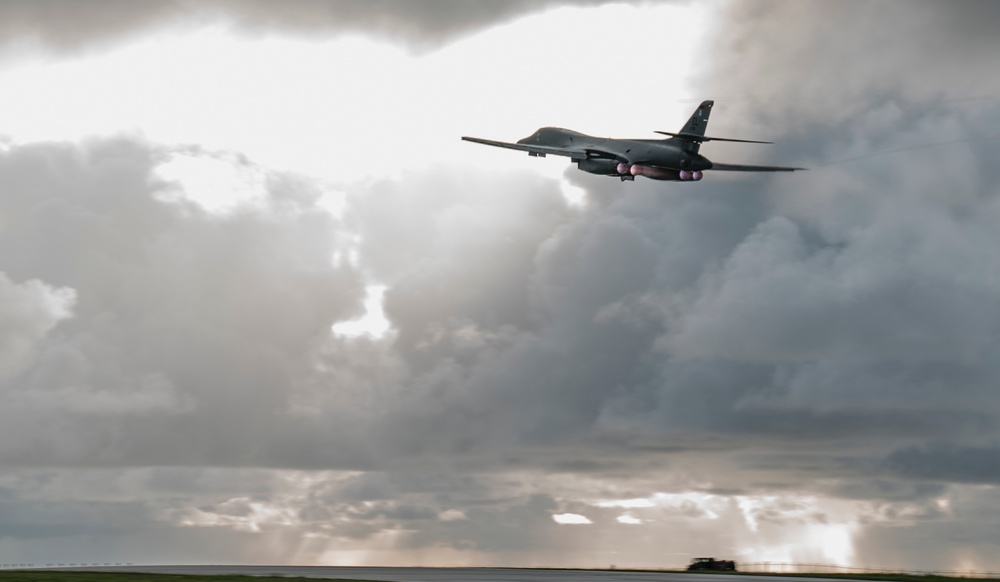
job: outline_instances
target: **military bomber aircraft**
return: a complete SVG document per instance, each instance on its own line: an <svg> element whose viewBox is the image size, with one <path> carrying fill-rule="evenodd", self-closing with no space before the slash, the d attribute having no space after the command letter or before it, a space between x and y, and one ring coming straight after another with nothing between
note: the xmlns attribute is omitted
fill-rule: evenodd
<svg viewBox="0 0 1000 582"><path fill-rule="evenodd" d="M698 153L700 144L710 141L723 141L747 143L773 143L760 141L727 138L705 137L705 131L714 101L708 100L702 102L678 133L659 131L655 132L669 137L665 139L619 139L594 137L563 128L546 127L515 143L504 142L473 137L461 137L467 141L528 152L529 156L544 157L549 154L570 157L582 171L594 174L619 177L623 182L641 176L656 180L677 181L697 181L703 179L703 172L709 170L751 172L790 172L805 168L714 163Z"/></svg>

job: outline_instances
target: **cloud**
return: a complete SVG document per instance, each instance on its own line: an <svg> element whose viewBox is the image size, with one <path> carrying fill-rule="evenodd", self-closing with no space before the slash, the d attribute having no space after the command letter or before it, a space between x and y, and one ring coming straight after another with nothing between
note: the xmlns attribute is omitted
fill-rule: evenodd
<svg viewBox="0 0 1000 582"><path fill-rule="evenodd" d="M992 484L1000 483L1000 472L997 461L1000 460L1000 448L993 446L964 446L942 443L933 443L925 445L901 448L892 452L885 460L885 468L892 474L919 480Z"/></svg>
<svg viewBox="0 0 1000 582"><path fill-rule="evenodd" d="M115 487L154 500L134 511L158 523L147 539L176 539L176 528L229 541L231 556L275 541L272 556L322 558L337 543L371 556L445 556L456 561L532 563L583 556L618 565L659 554L669 533L671 562L682 563L702 550L694 540L721 540L717 549L739 558L781 551L774 559L852 559L874 565L899 555L893 548L946 541L948 548L912 560L925 568L953 564L969 539L989 539L994 493L997 432L998 242L998 143L987 134L1000 120L993 77L969 75L997 40L978 25L994 9L974 2L958 7L890 2L833 9L820 2L727 4L698 86L717 101L713 134L778 139L771 150L708 144L702 152L719 161L805 164L813 170L790 176L710 176L698 184L620 183L570 171L566 178L586 191L586 207L569 207L556 182L533 175L438 167L371 182L342 181L346 204L336 217L317 206L323 188L306 178L270 172L255 202L208 211L154 171L171 157L155 145L129 139L9 147L0 158L0 217L0 297L19 348L2 352L10 370L0 398L0 458L8 468L106 467L123 480ZM385 311L393 329L386 338L343 339L330 334L331 324L360 315L364 284L386 284ZM432 44L488 15L485 3L468 15L412 37ZM623 510L602 500L666 499L628 512L640 524L619 522ZM981 567L995 567L995 547L983 542L969 551ZM110 495L93 486L77 497L53 485L50 499L90 499ZM591 528L561 528L552 515L587 515ZM401 6L384 21L346 24L392 32ZM256 5L246 5L247 27L265 26ZM633 543L638 527L661 533ZM14 483L14 495L26 498L33 486ZM355 253L356 265L332 259Z"/></svg>
<svg viewBox="0 0 1000 582"><path fill-rule="evenodd" d="M75 300L75 292L69 288L54 288L36 279L30 280L22 284L17 284L10 280L4 273L0 272L0 380L6 379L28 365L38 346L46 336L59 322L72 316L72 310Z"/></svg>
<svg viewBox="0 0 1000 582"><path fill-rule="evenodd" d="M585 516L578 514L570 513L554 514L552 518L556 523L564 525L590 525L594 523L591 520Z"/></svg>
<svg viewBox="0 0 1000 582"><path fill-rule="evenodd" d="M713 362L759 372L740 393L734 427L764 411L772 430L796 426L795 418L812 420L814 426L791 429L802 437L888 431L881 437L969 443L995 435L996 417L981 413L992 405L987 386L992 382L998 302L993 260L993 228L1000 184L988 160L999 152L1000 143L982 132L1000 117L995 79L967 74L981 65L965 57L997 42L984 27L967 25L996 12L993 5L977 1L958 7L890 2L838 11L819 2L783 3L748 2L730 5L719 29L701 84L720 100L715 120L738 120L741 126L727 133L765 134L778 140L774 159L799 160L814 169L801 175L744 182L745 193L765 196L769 206L761 219L700 282L696 298L678 316L660 345L667 353L693 362ZM912 148L944 141L955 142L945 146ZM877 31L866 24L877 20L886 24ZM917 35L934 42L906 42ZM892 152L866 160L866 153ZM830 83L831 72L844 80ZM956 390L970 399L955 399Z"/></svg>
<svg viewBox="0 0 1000 582"><path fill-rule="evenodd" d="M419 48L434 47L474 31L528 13L566 5L598 5L606 0L517 0L500 3L481 0L297 0L277 8L271 2L255 0L213 0L206 2L175 0L136 3L125 0L99 0L88 2L86 6L60 0L9 0L0 7L0 40L30 40L58 50L72 50L129 37L160 27L175 27L220 20L232 23L236 28L249 33L277 33L321 35L353 33L370 34Z"/></svg>
<svg viewBox="0 0 1000 582"><path fill-rule="evenodd" d="M848 435L864 440L853 456L854 471L920 435L940 441L988 438L997 420L990 411L996 284L995 188L978 142L940 153L938 169L901 155L870 164L834 166L797 176L721 178L698 183L698 191L651 182L626 185L575 175L592 204L583 210L567 207L554 182L526 176L455 175L439 168L372 183L350 184L343 219L317 208L318 193L300 179L278 176L264 182L260 204L208 213L154 173L170 154L147 144L113 139L82 146L38 145L12 149L2 160L6 179L24 186L3 202L18 227L4 232L0 255L5 272L15 281L38 280L77 291L74 319L63 322L64 336L39 347L37 366L25 377L38 411L49 400L82 417L103 410L128 432L141 420L149 436L108 446L110 429L82 429L89 437L50 443L49 458L97 454L107 463L155 462L352 469L417 462L424 456L487 467L511 458L531 466L600 471L641 463L653 451L719 450L719 466L730 466L732 452L766 443L775 459L806 442L825 455ZM751 91L775 99L758 111L795 113L774 127L789 137L847 151L857 148L823 116L772 89L788 81L772 77ZM331 338L329 325L360 313L363 275L387 285L385 308L394 336L377 342ZM851 139L955 131L995 115L987 106L969 120L933 102L925 115L900 115L858 128ZM330 262L349 240L357 240L358 270ZM743 27L770 27L771 7L755 5ZM739 119L739 101L720 101L718 119ZM590 459L582 452L592 445L618 452L614 458ZM721 71L731 59L726 39L713 49ZM956 401L945 388L956 384L971 398ZM830 471L845 464L824 458L815 462ZM37 459L23 447L13 458ZM876 42L860 29L858 43ZM801 482L791 471L776 479ZM786 42L806 42L796 32ZM215 436L210 425L229 427Z"/></svg>
<svg viewBox="0 0 1000 582"><path fill-rule="evenodd" d="M0 159L0 177L12 187L0 201L13 226L0 232L0 262L11 277L24 280L39 279L74 291L55 290L36 282L11 290L4 278L4 311L25 329L11 328L12 338L27 337L37 354L31 365L7 383L4 430L9 432L0 454L15 463L41 464L180 462L198 464L215 455L242 448L249 428L286 407L285 390L294 383L300 363L327 337L332 324L359 311L363 287L356 271L335 266L331 259L337 243L333 217L316 207L283 203L287 181L271 181L269 208L246 207L225 215L210 214L182 198L161 195L176 187L156 179L151 170L167 156L147 144L126 140L104 140L83 145L43 144L14 148ZM72 305L74 318L63 322L58 335L43 335ZM222 434L211 436L212 427L232 423ZM26 309L32 298L38 307Z"/></svg>

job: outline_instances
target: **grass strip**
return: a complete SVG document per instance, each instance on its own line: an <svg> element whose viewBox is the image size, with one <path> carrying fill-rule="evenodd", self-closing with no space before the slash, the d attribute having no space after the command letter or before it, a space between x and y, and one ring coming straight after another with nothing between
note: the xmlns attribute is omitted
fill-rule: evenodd
<svg viewBox="0 0 1000 582"><path fill-rule="evenodd" d="M278 575L264 576L235 575L166 574L131 572L97 572L54 570L14 570L12 571L0 571L0 582L319 582L316 578L282 576ZM322 579L322 582L371 582L373 581L343 579Z"/></svg>

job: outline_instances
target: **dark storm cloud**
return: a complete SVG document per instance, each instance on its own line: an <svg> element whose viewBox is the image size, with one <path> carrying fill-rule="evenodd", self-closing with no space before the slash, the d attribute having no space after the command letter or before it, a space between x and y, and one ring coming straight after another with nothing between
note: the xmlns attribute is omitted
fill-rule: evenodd
<svg viewBox="0 0 1000 582"><path fill-rule="evenodd" d="M910 478L924 480L992 484L1000 484L1000 446L960 446L952 444L933 443L927 445L906 447L892 452L885 460L884 466L891 473Z"/></svg>
<svg viewBox="0 0 1000 582"><path fill-rule="evenodd" d="M597 426L603 435L637 447L669 442L681 448L671 455L686 468L719 478L723 467L732 467L721 481L744 491L813 489L827 495L885 504L889 523L917 515L957 531L962 526L934 504L953 495L947 483L994 483L990 470L998 430L996 344L1000 299L995 229L1000 183L993 160L1000 154L1000 142L988 130L1000 121L1000 87L993 76L977 74L997 50L995 4L974 2L952 5L887 2L860 4L733 2L715 35L699 86L717 101L713 134L775 138L779 145L765 149L708 144L701 151L713 160L797 163L814 168L798 176L709 177L683 205L667 187L659 195L699 229L665 220L669 212L630 216L657 249L657 283L639 292L658 308L661 330L643 361L654 361L652 368L603 401ZM625 204L606 192L614 187L584 177L580 180L607 213L620 214ZM691 466L683 448L700 446L705 464ZM969 511L980 502L964 498L959 503ZM867 153L890 152L865 160Z"/></svg>
<svg viewBox="0 0 1000 582"><path fill-rule="evenodd" d="M782 136L777 149L782 153L806 150L819 163L832 160L847 147L859 155L876 150L960 138L976 134L976 118L1000 99L1000 81L982 72L989 70L989 55L996 49L997 5L987 0L972 0L955 4L887 0L859 5L831 5L820 2L782 3L756 1L733 3L715 36L711 59L702 71L700 84L727 105L727 119L740 120L743 129Z"/></svg>
<svg viewBox="0 0 1000 582"><path fill-rule="evenodd" d="M32 502L21 499L0 502L0 533L4 538L23 539L69 538L83 535L104 536L121 535L142 525L152 518L149 508L140 502L92 503L84 504L63 500L56 502L49 500Z"/></svg>
<svg viewBox="0 0 1000 582"><path fill-rule="evenodd" d="M852 480L835 482L829 489L829 493L835 496L850 499L901 501L921 500L940 497L946 494L948 488L943 484L931 481L909 482L892 479L876 478L865 480Z"/></svg>
<svg viewBox="0 0 1000 582"><path fill-rule="evenodd" d="M238 28L250 32L276 32L322 34L356 32L374 35L418 47L434 46L471 32L524 14L560 6L601 4L607 0L518 0L499 2L484 0L297 0L278 4L260 0L217 0L203 1L181 0L5 0L0 7L0 41L31 39L61 50L78 48L131 36L159 25L182 25L220 18L232 21Z"/></svg>

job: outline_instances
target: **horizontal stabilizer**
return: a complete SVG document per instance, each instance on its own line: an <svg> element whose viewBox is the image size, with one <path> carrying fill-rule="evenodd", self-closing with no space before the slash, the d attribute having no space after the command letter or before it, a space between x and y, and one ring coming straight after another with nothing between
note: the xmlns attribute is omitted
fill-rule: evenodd
<svg viewBox="0 0 1000 582"><path fill-rule="evenodd" d="M666 135L680 139L698 142L719 141L764 144L770 144L774 142L741 139L709 137L690 133L677 133L662 131L655 131L655 133Z"/></svg>

